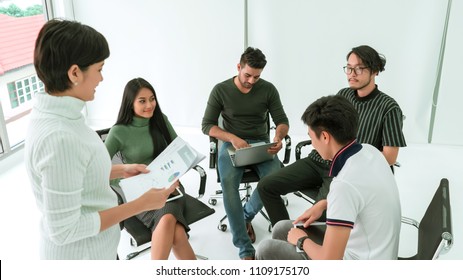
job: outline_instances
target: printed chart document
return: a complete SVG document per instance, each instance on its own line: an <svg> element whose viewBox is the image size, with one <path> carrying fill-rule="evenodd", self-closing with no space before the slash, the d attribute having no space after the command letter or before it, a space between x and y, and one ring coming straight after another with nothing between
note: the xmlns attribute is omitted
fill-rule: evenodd
<svg viewBox="0 0 463 280"><path fill-rule="evenodd" d="M198 152L181 138L177 137L170 143L171 144L146 167L151 171L146 174L140 174L120 181L120 185L126 197L127 201L131 201L139 197L151 188L157 188L159 189L169 187L173 182L179 178L205 158L206 157Z"/></svg>

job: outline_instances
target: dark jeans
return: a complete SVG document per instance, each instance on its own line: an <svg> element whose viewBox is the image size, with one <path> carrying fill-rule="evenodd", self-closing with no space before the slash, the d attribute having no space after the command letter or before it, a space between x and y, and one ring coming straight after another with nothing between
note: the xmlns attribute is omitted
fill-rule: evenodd
<svg viewBox="0 0 463 280"><path fill-rule="evenodd" d="M318 201L322 199L326 199L332 178L328 177L329 170L329 166L315 161L308 157L306 157L295 162L261 179L257 185L257 189L261 199L273 226L279 221L290 219L290 218L283 200L281 199L281 195L285 195L293 192L307 190L318 190L318 194L315 200Z"/></svg>

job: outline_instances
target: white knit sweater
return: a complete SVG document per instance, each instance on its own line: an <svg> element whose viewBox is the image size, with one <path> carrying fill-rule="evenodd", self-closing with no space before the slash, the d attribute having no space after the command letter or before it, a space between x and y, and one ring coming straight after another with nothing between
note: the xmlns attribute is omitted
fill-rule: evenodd
<svg viewBox="0 0 463 280"><path fill-rule="evenodd" d="M101 222L98 212L118 205L116 196L109 186L109 178L111 167L111 163L107 150L97 134L86 125L84 117L81 113L85 102L74 97L57 97L44 93L36 94L36 100L31 115L30 125L25 144L25 163L37 204L42 215L41 224L41 237L40 256L44 259L116 259L118 245L120 237L119 225L114 226L102 232L99 232Z"/></svg>

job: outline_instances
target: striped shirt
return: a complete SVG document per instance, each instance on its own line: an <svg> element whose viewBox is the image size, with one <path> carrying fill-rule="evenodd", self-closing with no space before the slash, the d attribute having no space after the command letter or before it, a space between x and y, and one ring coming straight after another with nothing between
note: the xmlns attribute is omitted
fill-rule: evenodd
<svg viewBox="0 0 463 280"><path fill-rule="evenodd" d="M347 98L355 107L359 114L359 130L357 136L357 143L366 143L371 145L382 151L384 146L401 147L406 147L406 142L402 131L403 125L403 114L397 102L392 98L380 91L376 87L367 97L358 97L357 91L350 88L341 89L338 94ZM328 164L328 161L323 160L319 154L314 149L308 156L315 161Z"/></svg>
<svg viewBox="0 0 463 280"><path fill-rule="evenodd" d="M38 93L33 109L25 144L25 164L32 186L38 208L42 215L41 221L40 258L45 259L116 259L118 245L120 237L120 229L118 224L100 232L101 223L99 212L117 205L117 198L114 192L109 188L109 179L111 168L111 162L106 148L96 133L85 124L85 120L81 112L86 102L76 98L67 96L54 96L44 93Z"/></svg>

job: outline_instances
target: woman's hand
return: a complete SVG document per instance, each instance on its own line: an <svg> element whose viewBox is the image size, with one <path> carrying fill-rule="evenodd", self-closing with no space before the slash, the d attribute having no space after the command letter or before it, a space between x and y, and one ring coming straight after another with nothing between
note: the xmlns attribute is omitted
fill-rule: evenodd
<svg viewBox="0 0 463 280"><path fill-rule="evenodd" d="M122 204L109 209L103 210L99 212L101 220L100 232L120 222L121 221L138 214L146 211L163 208L169 195L180 185L178 180L173 184L169 188L159 189L152 188L136 199L127 203ZM135 169L140 168L136 167Z"/></svg>
<svg viewBox="0 0 463 280"><path fill-rule="evenodd" d="M147 166L143 164L116 164L111 166L110 180L118 178L126 178L134 176L142 173L146 173L151 172L146 168Z"/></svg>
<svg viewBox="0 0 463 280"><path fill-rule="evenodd" d="M177 179L171 186L167 188L161 189L152 188L146 192L139 198L138 198L145 209L144 211L146 211L158 209L163 208L165 204L167 199L172 192L179 186L179 182Z"/></svg>
<svg viewBox="0 0 463 280"><path fill-rule="evenodd" d="M146 168L147 166L143 164L125 164L123 165L122 174L122 178L126 178L130 177L143 173L149 173L150 171Z"/></svg>

